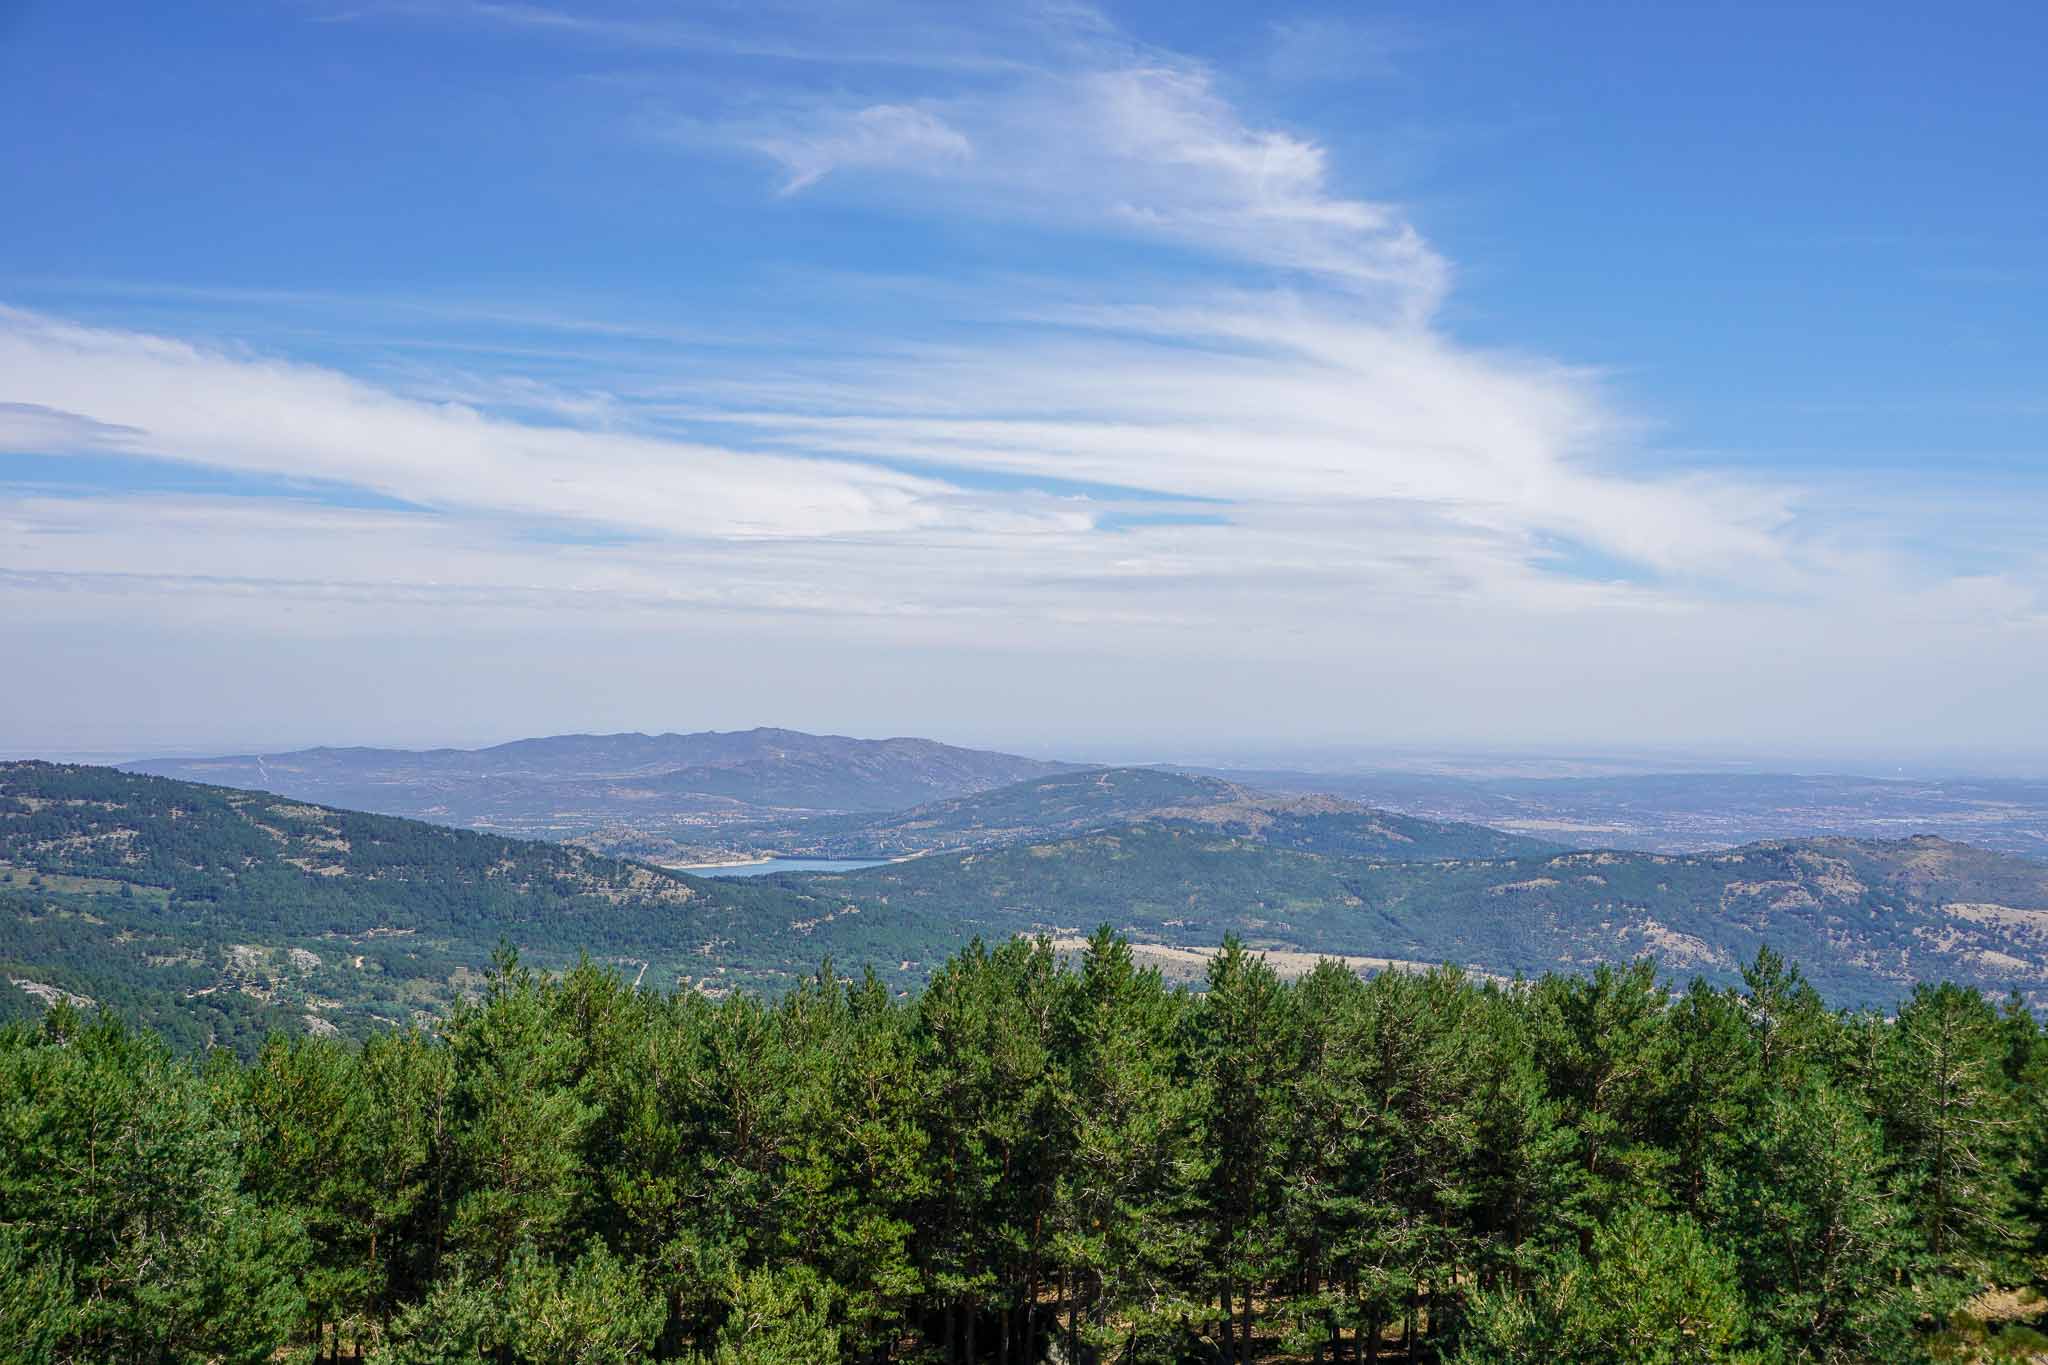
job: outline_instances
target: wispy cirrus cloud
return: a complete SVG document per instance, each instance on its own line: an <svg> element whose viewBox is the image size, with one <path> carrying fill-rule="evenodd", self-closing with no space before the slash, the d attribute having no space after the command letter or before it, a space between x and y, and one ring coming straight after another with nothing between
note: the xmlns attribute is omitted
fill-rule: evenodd
<svg viewBox="0 0 2048 1365"><path fill-rule="evenodd" d="M925 347L903 357L856 361L819 375L815 390L783 381L765 394L775 405L750 408L744 379L701 398L773 446L917 463L935 470L989 471L1128 487L1231 504L1248 523L1264 509L1297 506L1401 507L1439 527L1456 524L1522 547L1535 568L1544 542L1560 537L1597 548L1623 566L1707 584L1790 587L1800 573L1798 547L1788 539L1797 490L1756 481L1694 473L1633 475L1613 464L1638 427L1605 404L1596 374L1550 363L1460 349L1429 333L1322 311L1291 295L1225 295L1199 304L1090 308L1061 315L1062 325L993 347ZM1021 393L1034 411L1015 411Z"/></svg>
<svg viewBox="0 0 2048 1365"><path fill-rule="evenodd" d="M461 404L412 399L329 369L250 354L236 355L161 336L87 327L7 308L0 315L0 400L73 414L69 426L118 451L263 475L345 483L418 503L717 537L819 535L933 524L945 518L930 501L944 485L870 465L739 453L679 441L502 420Z"/></svg>
<svg viewBox="0 0 2048 1365"><path fill-rule="evenodd" d="M512 420L467 403L403 395L330 370L10 312L0 315L0 393L35 392L89 412L78 448L190 462L264 479L356 486L425 516L415 536L405 513L347 514L338 545L370 546L359 581L411 561L428 582L456 524L479 591L498 572L527 591L576 569L648 603L647 583L684 575L698 597L741 608L817 600L844 614L969 617L1018 611L1179 627L1235 611L1267 624L1327 615L1361 592L1405 601L1489 601L1539 611L1684 605L1718 589L1795 590L1805 568L1781 535L1785 496L1720 480L1630 478L1589 464L1616 430L1587 375L1456 351L1408 331L1320 318L1282 300L1235 297L1202 308L1093 309L1038 323L1032 345L926 346L790 370L765 390L743 371L606 396L602 427L574 424L579 405L557 404L553 426ZM278 550L281 581L315 544L296 509L288 533L264 542L247 499L219 507L220 527L200 534L204 499L131 542L62 523L63 501L26 504L12 526L42 570L80 574L120 557L127 573L165 564L151 542L178 542L196 580L227 580ZM1617 568L1602 581L1556 570L1560 543L1591 547ZM529 527L586 527L596 551L536 550ZM685 441L664 433L678 415L733 439ZM313 556L330 566L362 557L330 547ZM1178 503L1204 514L1200 521L1158 515ZM690 548L740 542L745 553Z"/></svg>
<svg viewBox="0 0 2048 1365"><path fill-rule="evenodd" d="M28 402L0 402L0 452L31 453L119 448L142 434L135 428L108 423L40 403Z"/></svg>
<svg viewBox="0 0 2048 1365"><path fill-rule="evenodd" d="M980 216L1001 215L1158 241L1241 265L1293 272L1365 296L1412 319L1431 313L1449 283L1449 266L1396 207L1338 193L1332 186L1327 150L1310 138L1248 123L1218 91L1213 73L1201 64L1150 51L1132 56L1113 43L1075 44L1075 60L1055 69L1034 68L918 105L820 103L806 96L776 108L771 101L729 121L686 121L673 126L693 143L715 140L769 157L784 170L784 192L807 189L837 169L866 171L895 183L919 182L938 208Z"/></svg>
<svg viewBox="0 0 2048 1365"><path fill-rule="evenodd" d="M975 150L968 138L941 118L924 109L901 104L879 104L821 115L799 124L769 125L754 135L739 134L753 149L781 164L789 175L781 189L786 194L798 192L837 170L896 170L924 174L937 174L972 158Z"/></svg>

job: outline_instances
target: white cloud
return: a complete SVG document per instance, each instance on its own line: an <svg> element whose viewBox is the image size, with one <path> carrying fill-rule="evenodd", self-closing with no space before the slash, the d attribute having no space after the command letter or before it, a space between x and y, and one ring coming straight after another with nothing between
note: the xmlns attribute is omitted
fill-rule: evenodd
<svg viewBox="0 0 2048 1365"><path fill-rule="evenodd" d="M86 327L12 309L0 309L0 402L62 411L106 434L99 443L122 451L267 477L340 483L431 506L479 509L525 517L589 522L675 536L762 537L855 533L945 523L949 514L934 500L950 490L938 482L859 464L757 455L620 433L537 426L494 418L463 404L416 401L328 369L259 356L230 354L158 336Z"/></svg>
<svg viewBox="0 0 2048 1365"><path fill-rule="evenodd" d="M1059 36L1057 62L1024 65L919 104L821 105L806 95L777 107L757 94L745 116L711 124L709 135L774 159L786 172L785 192L811 187L833 170L859 168L898 179L935 181L940 204L954 211L1030 219L1163 241L1226 261L1305 274L1415 319L1429 314L1448 285L1448 266L1396 208L1333 190L1326 149L1308 137L1250 123L1220 94L1210 68L1168 52L1143 49L1061 10L1046 26ZM693 143L708 135L702 123L693 119L674 126Z"/></svg>
<svg viewBox="0 0 2048 1365"><path fill-rule="evenodd" d="M0 452L40 454L117 447L130 440L137 434L134 429L114 426L59 409L28 402L0 402Z"/></svg>
<svg viewBox="0 0 2048 1365"><path fill-rule="evenodd" d="M1463 350L1426 331L1306 307L1298 298L1229 296L1205 306L1097 308L1060 315L1064 325L986 347L926 347L902 357L854 362L818 377L813 391L783 378L752 412L745 384L702 396L785 448L1120 486L1229 504L1247 525L1282 507L1404 508L1421 523L1486 535L1535 561L1542 540L1560 537L1592 546L1637 572L1683 576L1697 583L1786 588L1798 576L1796 547L1785 538L1795 503L1785 488L1700 474L1636 477L1609 467L1635 430L1604 403L1594 376L1559 366Z"/></svg>
<svg viewBox="0 0 2048 1365"><path fill-rule="evenodd" d="M878 104L856 109L822 112L804 126L761 132L748 139L748 146L782 164L789 175L782 192L792 194L813 184L837 169L896 169L932 175L973 156L973 146L966 137L929 111L905 105Z"/></svg>
<svg viewBox="0 0 2048 1365"><path fill-rule="evenodd" d="M1261 620L1335 608L1347 593L1488 598L1542 611L1798 585L1804 570L1782 536L1784 494L1707 478L1648 480L1604 472L1598 458L1623 430L1584 374L1458 350L1420 330L1312 313L1296 302L1235 296L1200 307L1087 310L988 345L919 348L783 372L764 407L747 382L699 380L694 390L608 396L597 406L527 400L559 420L582 411L601 427L535 426L457 403L416 400L327 370L10 312L0 315L0 401L49 400L117 449L277 480L355 486L443 515L404 553L377 552L361 579L414 559L428 582L452 513L475 545L564 524L626 533L633 548L610 559L628 576L575 582L648 596L639 574L685 574L701 596L738 581L737 604L830 599L834 611L891 615L1044 609L1066 618L1184 623L1228 609ZM130 551L67 526L56 572L164 570L163 543L199 557L189 575L226 579L267 558L246 536L246 498L229 526L205 529L169 511ZM298 527L273 542L291 554L262 575L304 578L291 564L341 562L408 519L396 512L362 522L318 554ZM1659 586L1577 582L1548 570L1558 540L1588 545ZM502 570L524 589L608 557L512 552L509 560L474 558L478 588ZM745 449L645 434L678 398L747 439ZM1120 505L1123 512L1206 513L1227 525L1150 527L1111 537L1092 528ZM1031 491L1072 485L1143 490L1156 503ZM693 559L670 546L754 542L742 560L723 550ZM1287 600L1281 609L1246 595L1254 583ZM1155 585L1127 602L1113 600L1133 584ZM792 555L767 546L792 539L808 548ZM41 525L70 504L41 504Z"/></svg>

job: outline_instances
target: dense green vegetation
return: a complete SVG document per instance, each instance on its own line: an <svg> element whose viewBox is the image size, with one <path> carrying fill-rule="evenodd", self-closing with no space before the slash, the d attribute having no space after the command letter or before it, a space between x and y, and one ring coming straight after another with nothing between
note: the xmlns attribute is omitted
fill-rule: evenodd
<svg viewBox="0 0 2048 1365"><path fill-rule="evenodd" d="M1766 941L1798 956L1831 1003L1895 1005L1916 981L1946 978L2000 992L2019 985L2035 1004L2048 1004L2048 866L1934 839L1779 841L1697 856L1604 852L1426 862L1316 854L1184 819L1158 819L1083 837L785 880L822 898L841 898L873 914L918 914L998 937L1045 928L1067 933L1105 920L1138 942L1210 945L1232 932L1258 947L1460 964L1504 975L1583 967L1653 952L1724 985Z"/></svg>
<svg viewBox="0 0 2048 1365"><path fill-rule="evenodd" d="M1029 940L961 952L910 1002L826 971L777 999L635 992L616 972L586 965L550 978L504 958L436 1032L271 1040L251 1059L182 1060L156 1036L64 1005L0 1031L0 1349L8 1361L254 1361L360 1352L387 1362L696 1360L729 1365L868 1361L1842 1361L2015 1358L2048 1347L2027 1325L2048 1247L2048 1040L2028 1012L1953 986L1920 986L1896 1017L1829 1012L1796 970L1761 952L1734 989L1669 989L1646 963L1506 987L1446 971L1361 977L1329 963L1291 985L1239 944L1225 945L1201 993L1170 990L1105 929L1072 964Z"/></svg>
<svg viewBox="0 0 2048 1365"><path fill-rule="evenodd" d="M335 1028L352 1036L445 1010L502 941L515 942L538 964L568 965L583 951L670 983L684 973L773 981L801 973L816 956L790 921L827 912L798 893L771 886L709 882L572 848L461 832L428 824L299 804L282 798L87 767L0 763L0 1015L33 1009L15 979L116 1005L187 1046L222 1044L251 1050L272 1027Z"/></svg>

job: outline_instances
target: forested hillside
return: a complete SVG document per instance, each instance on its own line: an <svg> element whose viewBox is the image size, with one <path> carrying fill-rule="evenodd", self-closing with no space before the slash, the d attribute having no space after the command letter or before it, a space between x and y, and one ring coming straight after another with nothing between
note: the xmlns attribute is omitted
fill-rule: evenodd
<svg viewBox="0 0 2048 1365"><path fill-rule="evenodd" d="M1275 797L1220 779L1155 768L1108 768L1068 772L877 816L830 816L733 828L725 836L741 843L802 856L860 858L993 848L1020 842L1051 840L1146 820L1211 827L1223 834L1277 847L1336 856L1416 860L1503 857L1557 850L1557 846L1475 825L1417 819L1326 797Z"/></svg>
<svg viewBox="0 0 2048 1365"><path fill-rule="evenodd" d="M789 931L791 920L824 912L798 893L767 886L709 882L572 848L468 833L416 822L318 807L271 796L86 767L0 763L0 1010L34 1012L30 996L70 994L118 1006L190 1045L213 1043L252 1048L274 1027L355 1033L445 1011L501 941L516 943L538 962L565 965L585 952L674 981L678 975L794 971L813 956Z"/></svg>
<svg viewBox="0 0 2048 1365"><path fill-rule="evenodd" d="M1591 851L1528 857L1421 862L1312 853L1188 819L1158 819L1076 838L897 863L850 873L779 879L876 914L912 914L966 925L991 936L1044 931L1067 936L1105 920L1141 944L1208 949L1231 932L1264 949L1432 963L1450 961L1503 976L1588 967L1651 953L1723 985L1765 943L1797 953L1832 1003L1891 1005L1920 980L1953 979L2000 993L2016 986L2036 1005L2048 1004L2048 866L1937 839L1775 841L1712 854L1672 855Z"/></svg>
<svg viewBox="0 0 2048 1365"><path fill-rule="evenodd" d="M1730 991L1696 983L1674 996L1648 963L1505 988L1444 970L1363 978L1331 964L1290 985L1255 954L1228 944L1199 993L1170 990L1106 930L1069 966L1043 944L972 945L910 1002L827 972L775 1000L635 992L618 973L585 966L553 980L506 960L435 1034L391 1030L363 1042L277 1038L249 1062L180 1060L156 1038L64 1006L0 1036L0 1351L9 1361L272 1361L329 1353L389 1362L686 1360L735 1365L902 1361L1220 1362L1330 1360L1525 1362L2009 1360L2048 1349L2032 1328L2048 1242L2048 1044L2030 1013L1953 986L1920 986L1895 1018L1830 1012L1794 970L1761 953Z"/></svg>

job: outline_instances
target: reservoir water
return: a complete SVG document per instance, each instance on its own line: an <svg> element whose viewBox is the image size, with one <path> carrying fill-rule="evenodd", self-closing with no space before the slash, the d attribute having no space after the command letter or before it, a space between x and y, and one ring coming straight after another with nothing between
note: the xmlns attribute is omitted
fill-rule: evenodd
<svg viewBox="0 0 2048 1365"><path fill-rule="evenodd" d="M784 858L745 864L700 866L680 866L677 870L704 877L722 878L749 877L788 872L841 872L881 865L885 860L851 860Z"/></svg>

